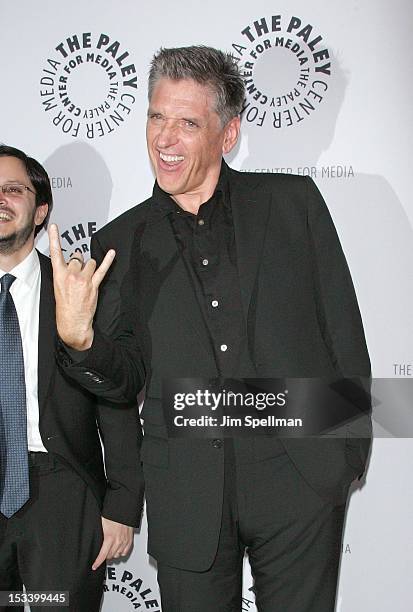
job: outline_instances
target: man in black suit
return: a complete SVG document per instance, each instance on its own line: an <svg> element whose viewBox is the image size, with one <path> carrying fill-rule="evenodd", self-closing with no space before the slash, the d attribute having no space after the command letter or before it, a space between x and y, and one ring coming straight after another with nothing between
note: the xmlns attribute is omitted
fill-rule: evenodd
<svg viewBox="0 0 413 612"><path fill-rule="evenodd" d="M109 404L97 403L96 398L64 375L55 361L56 330L52 272L50 260L34 248L35 235L45 223L52 205L52 194L48 175L39 163L18 149L0 145L0 347L0 591L22 591L23 583L27 591L69 591L69 610L76 612L97 612L100 608L105 570L105 559L127 554L131 546L134 526L139 522L141 486L138 469L138 413L135 401L116 413ZM104 443L106 476L104 468L99 433ZM22 606L4 607L0 603L0 610L23 610ZM53 607L39 607L43 610L62 609Z"/></svg>
<svg viewBox="0 0 413 612"><path fill-rule="evenodd" d="M156 179L152 196L99 231L92 240L92 253L103 266L68 271L63 262L54 228L50 236L55 277L58 329L62 340L72 349L88 351L83 360L73 361L62 343L58 356L66 372L90 391L118 402L129 401L146 382L146 398L142 413L145 431L141 452L146 492L149 533L148 551L157 559L163 612L208 612L241 611L242 556L247 548L255 583L257 608L261 612L331 612L334 608L344 515L349 485L363 473L370 444L368 418L363 422L366 437L354 437L349 424L324 439L267 437L198 439L168 437L160 399L163 378L369 377L370 365L354 289L337 234L324 201L310 178L281 175L239 173L229 168L221 158L237 144L244 93L243 82L231 57L210 47L162 49L153 59L149 79L148 148ZM109 269L100 290L98 315L112 335L112 339L91 323L99 284Z"/></svg>

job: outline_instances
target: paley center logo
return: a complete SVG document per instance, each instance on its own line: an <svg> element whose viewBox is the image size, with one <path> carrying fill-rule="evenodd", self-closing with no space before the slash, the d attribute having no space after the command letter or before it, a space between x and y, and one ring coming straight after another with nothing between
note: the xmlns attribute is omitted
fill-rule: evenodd
<svg viewBox="0 0 413 612"><path fill-rule="evenodd" d="M53 125L64 133L76 138L94 139L103 137L115 131L126 120L132 109L135 102L138 82L135 65L131 59L129 51L119 42L106 33L83 32L71 35L57 44L53 52L45 61L40 80L40 98L43 109L48 115Z"/></svg>
<svg viewBox="0 0 413 612"><path fill-rule="evenodd" d="M97 230L97 222L88 220L87 221L76 223L67 228L63 229L60 234L61 245L66 260L70 259L76 252L81 253L87 260L90 248L90 240L92 236Z"/></svg>
<svg viewBox="0 0 413 612"><path fill-rule="evenodd" d="M60 232L60 239L62 251L66 262L77 253L83 254L85 260L89 259L90 249L90 240L97 229L97 222L93 220L84 220L80 222L73 223L67 227L54 217L52 220L58 224ZM50 256L48 237L45 231L37 242L37 246L45 255Z"/></svg>
<svg viewBox="0 0 413 612"><path fill-rule="evenodd" d="M324 43L323 37L314 26L297 16L275 15L259 18L242 29L240 42L232 43L232 53L239 66L246 88L246 102L242 113L244 120L259 127L285 128L299 124L313 113L325 99L330 86L331 70L330 54Z"/></svg>
<svg viewBox="0 0 413 612"><path fill-rule="evenodd" d="M135 575L129 570L120 570L120 567L108 566L106 574L106 580L104 584L104 596L103 611L108 610L112 612L115 610L151 610L151 612L161 612L161 608L159 598L147 584L145 584L142 578Z"/></svg>

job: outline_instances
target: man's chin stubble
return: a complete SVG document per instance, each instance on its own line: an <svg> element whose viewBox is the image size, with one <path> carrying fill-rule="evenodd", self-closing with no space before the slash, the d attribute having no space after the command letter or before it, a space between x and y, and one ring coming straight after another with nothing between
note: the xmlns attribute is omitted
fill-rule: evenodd
<svg viewBox="0 0 413 612"><path fill-rule="evenodd" d="M5 255L12 255L24 246L27 242L32 232L32 228L27 228L18 233L16 232L7 236L0 236L0 254Z"/></svg>

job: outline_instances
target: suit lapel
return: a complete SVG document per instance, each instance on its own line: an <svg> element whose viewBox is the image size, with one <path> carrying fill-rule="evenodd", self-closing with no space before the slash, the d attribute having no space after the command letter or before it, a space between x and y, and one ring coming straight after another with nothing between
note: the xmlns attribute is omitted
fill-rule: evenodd
<svg viewBox="0 0 413 612"><path fill-rule="evenodd" d="M41 273L40 304L39 311L38 357L38 392L39 412L41 417L45 407L47 392L49 386L51 375L55 366L55 344L56 338L55 315L55 307L51 264L49 259L40 253L39 254Z"/></svg>
<svg viewBox="0 0 413 612"><path fill-rule="evenodd" d="M233 217L241 295L245 319L247 320L252 295L257 275L266 233L271 205L271 194L260 187L259 182L249 175L244 175L230 169L229 173L232 213Z"/></svg>

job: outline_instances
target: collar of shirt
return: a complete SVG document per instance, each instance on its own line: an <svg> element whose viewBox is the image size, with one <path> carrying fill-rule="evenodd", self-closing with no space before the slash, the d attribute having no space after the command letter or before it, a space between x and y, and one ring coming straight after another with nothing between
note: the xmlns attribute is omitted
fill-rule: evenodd
<svg viewBox="0 0 413 612"><path fill-rule="evenodd" d="M186 214L190 216L196 216L189 212L183 210L173 199L171 196L160 188L156 181L153 190L153 199L154 201L151 206L150 219L154 220L162 218L167 215L173 213ZM215 198L220 192L223 196L224 207L230 207L229 185L226 161L222 160L220 175L214 193L210 199Z"/></svg>
<svg viewBox="0 0 413 612"><path fill-rule="evenodd" d="M9 273L16 277L20 281L29 289L33 288L40 270L40 264L38 255L36 250L32 248L32 251L27 255L25 259L12 269ZM0 278L6 273L0 268Z"/></svg>

